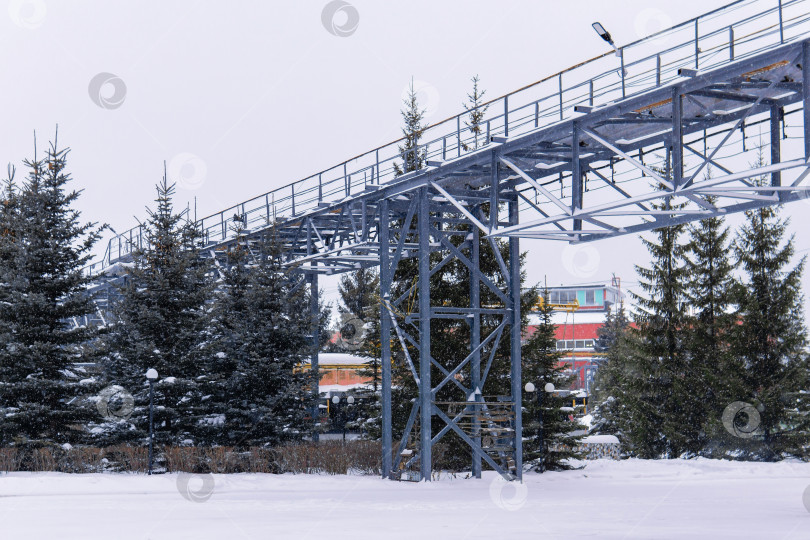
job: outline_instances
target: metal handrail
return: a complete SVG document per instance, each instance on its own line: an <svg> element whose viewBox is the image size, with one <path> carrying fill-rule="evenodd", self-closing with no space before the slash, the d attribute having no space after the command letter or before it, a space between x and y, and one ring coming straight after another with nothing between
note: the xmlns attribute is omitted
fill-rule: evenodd
<svg viewBox="0 0 810 540"><path fill-rule="evenodd" d="M810 34L810 13L795 8L809 0L738 0L722 7L618 48L620 57L612 61L613 52L609 51L482 104L490 114L480 123L484 137L479 137L479 148L487 145L494 136L504 137L522 134L571 118L576 104L605 105L655 88L677 79L679 68L705 69L750 56ZM234 234L229 224L235 214L250 229L297 217L316 209L322 204L335 204L364 191L369 184L377 186L396 181L395 165L406 160L400 149L403 137L358 155L320 172L199 219L197 225L205 243L211 246L229 240ZM470 111L466 111L425 127L422 137L425 141L409 152L424 153L429 161L445 161L457 158L474 149L474 135L464 122ZM98 274L115 261L144 246L143 227L139 225L109 240L102 260L93 263L84 269L87 274ZM637 59L629 59L633 52L642 46L691 27L695 28L691 38ZM718 24L716 20L743 7L767 4L767 8L730 23ZM749 26L773 18L770 23L752 30ZM609 61L614 65L600 70L600 64ZM579 73L581 80L567 81ZM556 88L542 91L550 83Z"/></svg>

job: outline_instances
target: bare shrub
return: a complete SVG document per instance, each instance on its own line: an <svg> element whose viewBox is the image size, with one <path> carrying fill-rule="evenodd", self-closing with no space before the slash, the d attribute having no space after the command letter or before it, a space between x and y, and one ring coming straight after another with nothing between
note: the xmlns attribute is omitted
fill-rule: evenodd
<svg viewBox="0 0 810 540"><path fill-rule="evenodd" d="M209 473L225 474L248 472L252 473L341 474L381 474L380 443L373 441L325 441L318 443L304 441L271 448L253 447L241 452L231 447L161 447L155 449L155 463L164 465L168 472ZM57 446L0 448L0 471L53 471L73 473L114 472L126 472L145 473L148 469L148 451L146 447L121 444L105 448L84 447L64 448Z"/></svg>
<svg viewBox="0 0 810 540"><path fill-rule="evenodd" d="M18 471L20 466L18 452L18 448L0 448L0 472L13 472Z"/></svg>
<svg viewBox="0 0 810 540"><path fill-rule="evenodd" d="M107 470L123 472L135 472L142 473L148 471L148 448L136 447L121 444L104 449L104 458L107 459Z"/></svg>

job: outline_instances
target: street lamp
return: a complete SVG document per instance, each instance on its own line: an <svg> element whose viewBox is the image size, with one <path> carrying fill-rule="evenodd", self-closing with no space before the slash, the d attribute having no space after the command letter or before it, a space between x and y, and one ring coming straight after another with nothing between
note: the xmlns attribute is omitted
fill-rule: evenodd
<svg viewBox="0 0 810 540"><path fill-rule="evenodd" d="M600 37L605 41L611 45L614 50L617 57L621 57L621 53L615 44L610 34L604 27L601 23L595 22L591 24L593 28Z"/></svg>
<svg viewBox="0 0 810 540"><path fill-rule="evenodd" d="M146 377L149 383L150 389L149 421L149 441L148 464L148 474L151 475L153 466L153 440L154 436L153 421L154 383L158 377L158 373L154 368L150 368L146 373Z"/></svg>
<svg viewBox="0 0 810 540"><path fill-rule="evenodd" d="M347 415L343 407L339 407L341 401L340 396L336 395L332 397L332 402L335 406L335 414L336 420L339 414L343 432L343 440L346 441L346 431ZM352 396L347 396L346 403L350 406L355 403L355 398Z"/></svg>
<svg viewBox="0 0 810 540"><path fill-rule="evenodd" d="M556 390L554 384L549 382L545 384L544 388L545 392L538 391L537 394L539 413L539 428L538 432L540 455L540 464L539 469L540 473L544 472L544 453L543 412L543 403L544 393L552 393ZM524 388L527 393L531 393L536 391L536 386L531 382L527 382Z"/></svg>

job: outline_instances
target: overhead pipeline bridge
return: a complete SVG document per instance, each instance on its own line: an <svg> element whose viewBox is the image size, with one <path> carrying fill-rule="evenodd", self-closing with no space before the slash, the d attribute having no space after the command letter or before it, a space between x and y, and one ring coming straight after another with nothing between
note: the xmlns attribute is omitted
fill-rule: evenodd
<svg viewBox="0 0 810 540"><path fill-rule="evenodd" d="M522 426L519 238L587 242L808 198L810 165L810 0L741 0L591 59L484 104L480 135L467 127L467 111L426 128L416 150L426 157L426 167L397 177L395 166L414 156L401 154L398 140L347 160L340 164L197 221L204 256L223 261L227 247L237 241L234 220L255 236L272 225L283 243L287 264L299 270L310 288L313 328L318 320L318 275L337 274L367 267L380 267L381 334L399 341L408 368L418 387L404 434L395 449L392 439L391 339L381 339L383 477L431 478L432 447L451 430L471 448L473 475L480 477L483 462L509 479L522 479ZM467 321L470 329L469 351L449 366L431 357L430 321L445 318ZM428 280L438 269L455 260L469 270L470 304L461 306L433 305ZM112 279L145 241L141 226L109 239L103 258L85 269L101 281ZM511 351L510 396L488 396L490 366L502 341ZM508 241L508 258L495 249L500 276L494 280L479 271L480 242L494 243L497 238ZM395 294L392 278L402 259L415 259L419 277L407 291ZM436 393L448 385L456 386L459 402L438 402ZM500 299L498 305L481 304L482 290ZM318 374L317 339L314 331L312 369ZM443 427L435 436L431 428L434 421Z"/></svg>

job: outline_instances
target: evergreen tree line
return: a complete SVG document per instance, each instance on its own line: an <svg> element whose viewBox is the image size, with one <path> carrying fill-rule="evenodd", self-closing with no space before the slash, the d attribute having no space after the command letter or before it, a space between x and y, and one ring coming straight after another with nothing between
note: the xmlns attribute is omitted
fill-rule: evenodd
<svg viewBox="0 0 810 540"><path fill-rule="evenodd" d="M217 261L201 256L200 232L184 212L177 212L172 202L173 187L165 176L157 186L156 202L142 226L143 238L129 262L108 269L104 279L113 279L112 306L106 325L81 326L73 323L97 311L90 291L97 282L83 271L103 228L94 223L83 223L73 205L80 193L69 189L70 176L66 171L67 150L60 150L54 142L44 156L24 161L28 176L20 183L11 167L0 198L0 445L33 448L57 444L106 446L122 443L144 445L148 435L149 387L145 372L152 367L160 374L154 385L154 422L156 444L181 445L270 446L301 438L312 431L313 381L305 365L312 351L308 292L295 272L282 266L280 247L270 226L263 237L248 239L235 221L237 240Z"/></svg>
<svg viewBox="0 0 810 540"><path fill-rule="evenodd" d="M632 325L623 305L617 306L608 317L597 344L607 357L596 376L590 401L595 405L593 431L618 435L626 454L646 458L699 456L771 460L792 456L806 458L810 435L807 339L803 318L803 300L800 288L805 259L793 264L794 242L787 232L789 221L779 217L779 205L746 211L744 223L732 234L723 217L708 218L690 225L679 225L655 230L644 242L651 256L650 266L636 266L641 293L631 295L636 306ZM755 184L765 186L769 179L762 177ZM656 207L660 210L672 209L668 203Z"/></svg>

